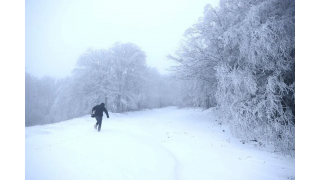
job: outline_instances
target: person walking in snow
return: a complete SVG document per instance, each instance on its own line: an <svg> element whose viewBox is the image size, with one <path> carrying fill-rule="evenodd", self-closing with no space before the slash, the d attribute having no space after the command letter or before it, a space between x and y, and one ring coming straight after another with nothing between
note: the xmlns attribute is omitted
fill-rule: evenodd
<svg viewBox="0 0 320 180"><path fill-rule="evenodd" d="M94 127L96 130L98 125L98 132L100 131L102 123L102 121L103 113L104 111L107 116L108 119L109 117L109 115L104 103L102 103L99 105L94 106L92 110L92 115L94 111L94 113L95 117L97 121L97 122L94 126Z"/></svg>

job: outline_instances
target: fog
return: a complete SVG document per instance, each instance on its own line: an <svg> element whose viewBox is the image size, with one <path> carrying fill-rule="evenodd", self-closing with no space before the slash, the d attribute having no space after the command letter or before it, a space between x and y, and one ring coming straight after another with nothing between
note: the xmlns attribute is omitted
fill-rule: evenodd
<svg viewBox="0 0 320 180"><path fill-rule="evenodd" d="M213 6L218 5L218 0L212 1L206 0L188 1L180 0L174 1L166 0L160 1L140 0L136 1L126 0L109 1L87 0L78 1L74 0L62 1L64 0L48 0L44 1L28 0L25 3L25 63L26 71L37 77L48 76L61 78L70 75L80 55L84 53L88 48L101 49L107 49L117 42L127 43L129 42L138 45L146 54L146 58L148 66L157 68L159 72L164 74L169 73L165 70L175 63L171 61L167 60L166 56L175 52L178 46L180 41L183 37L184 31L198 21L198 18L202 16L205 5L210 3Z"/></svg>
<svg viewBox="0 0 320 180"><path fill-rule="evenodd" d="M104 102L109 112L120 113L173 106L184 107L199 107L204 109L217 108L222 112L221 122L228 124L232 133L244 142L255 141L273 145L277 151L294 156L295 152L295 2L291 0L224 0L219 3L219 7L199 3L163 2L159 4L137 1L133 4L124 0L119 4L86 4L82 1L78 3L74 1L51 3L26 2L26 65L25 88L25 126L58 122L90 114L93 106ZM165 69L170 67L172 73L166 74ZM39 79L40 75L49 75ZM72 71L72 76L66 76ZM55 77L65 77L58 80Z"/></svg>

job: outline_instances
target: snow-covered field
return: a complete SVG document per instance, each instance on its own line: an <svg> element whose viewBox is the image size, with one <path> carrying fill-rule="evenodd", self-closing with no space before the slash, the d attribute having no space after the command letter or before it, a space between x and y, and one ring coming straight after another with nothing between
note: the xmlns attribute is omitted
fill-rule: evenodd
<svg viewBox="0 0 320 180"><path fill-rule="evenodd" d="M252 143L242 144L239 139L233 137L227 126L218 124L214 113L197 109L179 109L175 107L163 108L123 114L110 113L109 119L104 115L101 132L97 132L93 127L96 121L88 115L83 117L53 124L29 127L25 127L25 180L60 180L65 179L76 180L102 179L107 180L169 180L173 179L188 180L277 180L295 179L295 159L291 157L273 153L271 147L260 149Z"/></svg>

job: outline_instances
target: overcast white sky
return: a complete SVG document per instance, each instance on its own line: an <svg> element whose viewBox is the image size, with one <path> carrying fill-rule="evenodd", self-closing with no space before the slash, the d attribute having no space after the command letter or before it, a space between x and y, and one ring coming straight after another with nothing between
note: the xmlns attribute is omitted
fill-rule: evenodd
<svg viewBox="0 0 320 180"><path fill-rule="evenodd" d="M198 18L203 16L203 11L206 4L210 4L214 7L218 5L219 0L144 0L79 0L25 0L25 70L35 76L40 77L47 75L60 78L70 75L79 56L83 53L90 47L96 49L102 48L107 49L111 47L115 42L119 41L123 43L130 42L139 46L147 55L147 64L151 67L156 67L162 74L173 63L165 58L169 54L173 54L177 48L185 30L197 22Z"/></svg>

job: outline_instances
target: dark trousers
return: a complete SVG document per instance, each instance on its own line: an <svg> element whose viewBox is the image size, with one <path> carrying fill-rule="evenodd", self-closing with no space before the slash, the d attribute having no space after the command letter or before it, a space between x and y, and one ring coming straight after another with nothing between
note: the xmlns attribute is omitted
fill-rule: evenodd
<svg viewBox="0 0 320 180"><path fill-rule="evenodd" d="M102 116L95 116L95 117L97 121L96 125L98 126L98 131L100 131L102 123Z"/></svg>

